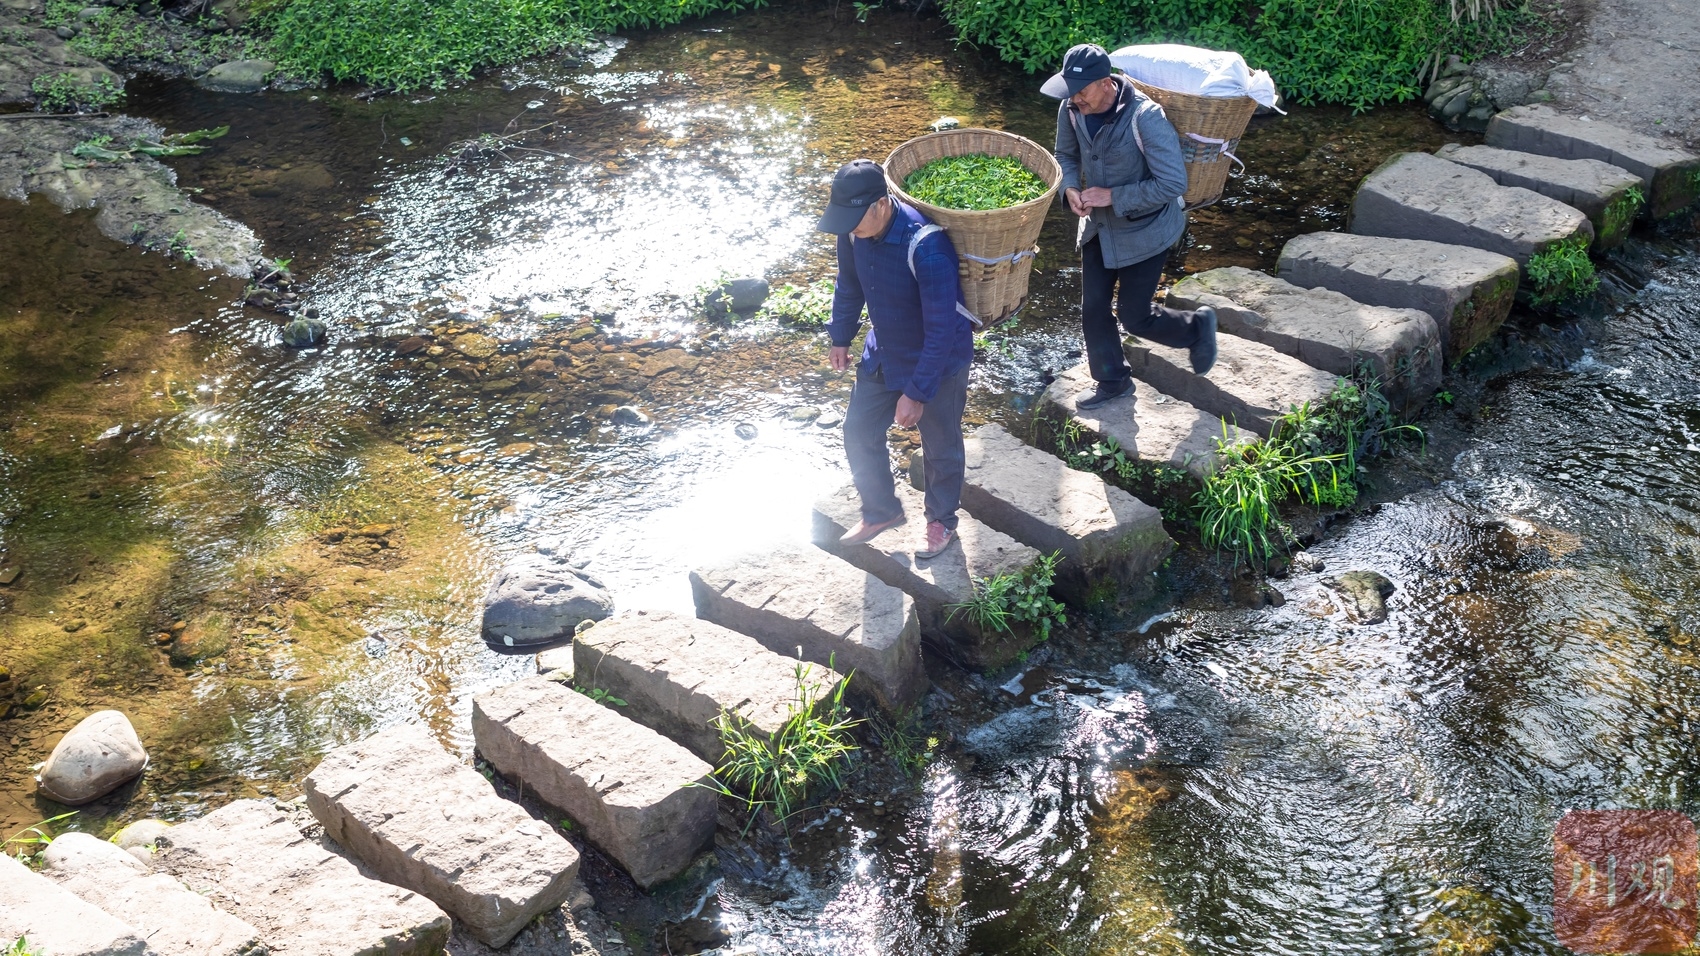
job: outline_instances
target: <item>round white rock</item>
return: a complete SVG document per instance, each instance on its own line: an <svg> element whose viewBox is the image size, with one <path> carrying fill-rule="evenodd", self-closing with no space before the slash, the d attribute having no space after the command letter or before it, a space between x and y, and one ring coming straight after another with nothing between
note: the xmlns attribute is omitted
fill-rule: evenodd
<svg viewBox="0 0 1700 956"><path fill-rule="evenodd" d="M148 765L148 756L129 720L117 710L95 712L80 722L58 742L37 778L39 793L53 800L72 806L86 804L112 791L141 773Z"/></svg>

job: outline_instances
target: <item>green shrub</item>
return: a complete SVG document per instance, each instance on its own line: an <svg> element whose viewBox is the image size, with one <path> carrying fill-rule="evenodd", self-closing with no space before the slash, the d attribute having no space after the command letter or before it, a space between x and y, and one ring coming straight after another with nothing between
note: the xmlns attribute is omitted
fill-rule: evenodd
<svg viewBox="0 0 1700 956"><path fill-rule="evenodd" d="M750 810L769 809L781 824L804 805L811 794L825 787L838 788L851 757L858 748L849 732L862 721L851 719L842 700L848 677L829 690L820 680L810 681L811 666L799 663L795 669L796 695L784 724L773 735L765 738L738 715L722 711L713 722L726 749L714 776L719 792L742 800Z"/></svg>
<svg viewBox="0 0 1700 956"><path fill-rule="evenodd" d="M101 75L92 83L86 82L73 73L63 72L36 77L30 89L36 98L38 109L44 112L58 112L99 111L121 103L124 98L124 89L108 75Z"/></svg>
<svg viewBox="0 0 1700 956"><path fill-rule="evenodd" d="M270 32L271 57L288 73L309 78L327 74L337 81L351 80L399 90L441 86L468 77L476 70L583 44L593 31L662 26L715 11L762 5L766 0L280 0L258 18L259 27Z"/></svg>
<svg viewBox="0 0 1700 956"><path fill-rule="evenodd" d="M1048 640L1053 627L1066 625L1066 608L1049 594L1060 553L1054 552L1038 558L1021 571L974 579L975 596L973 600L947 606L951 620L961 613L982 632L1013 633L1016 626L1031 627L1041 641Z"/></svg>
<svg viewBox="0 0 1700 956"><path fill-rule="evenodd" d="M1539 308L1586 297L1597 289L1599 282L1592 262L1587 253L1588 242L1585 237L1578 236L1554 245L1531 258L1525 268L1531 287L1531 303Z"/></svg>
<svg viewBox="0 0 1700 956"><path fill-rule="evenodd" d="M1301 103L1341 103L1361 109L1379 102L1408 100L1419 93L1426 70L1439 52L1459 52L1467 55L1505 46L1529 17L1522 9L1500 11L1478 21L1452 22L1446 3L1433 0L1202 0L942 0L943 9L962 39L993 48L1005 59L1031 72L1054 72L1068 46L1093 41L1111 49L1131 43L1175 42L1240 52L1252 67L1268 70L1289 99Z"/></svg>
<svg viewBox="0 0 1700 956"><path fill-rule="evenodd" d="M833 280L825 280L808 286L784 285L773 291L762 307L762 314L790 324L808 327L819 327L827 325L831 319L831 310L835 284Z"/></svg>

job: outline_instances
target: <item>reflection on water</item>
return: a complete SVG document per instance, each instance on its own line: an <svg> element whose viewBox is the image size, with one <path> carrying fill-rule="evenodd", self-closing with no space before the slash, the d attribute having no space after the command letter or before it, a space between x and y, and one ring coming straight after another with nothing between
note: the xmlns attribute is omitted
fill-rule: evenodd
<svg viewBox="0 0 1700 956"><path fill-rule="evenodd" d="M422 721L464 754L470 696L530 669L477 640L477 598L496 565L545 539L589 561L626 604L689 609L683 570L733 551L800 537L809 503L846 478L832 418L849 394L814 336L759 326L709 329L687 312L691 291L723 270L805 281L830 274L830 244L810 231L829 170L854 154L881 156L942 113L1049 141L1053 107L1025 79L953 48L936 21L799 6L643 36L589 64L535 62L437 97L357 99L338 91L228 98L175 84L137 87L137 106L176 130L231 122L220 148L175 162L183 181L310 271L306 300L333 326L329 348L294 354L276 348L278 317L231 305L239 288L99 240L85 217L9 205L0 385L0 564L26 570L0 597L0 662L18 676L1 686L0 824L9 830L51 811L31 798L30 765L87 709L119 705L137 720L155 763L121 816L186 816L236 796L288 792L325 748L394 721ZM1182 590L1179 612L1142 634L1077 634L1016 680L947 673L935 720L957 736L910 791L848 800L778 865L732 869L718 900L735 945L761 952L1260 953L1550 952L1549 828L1568 806L1693 806L1695 502L1700 407L1692 383L1700 269L1691 250L1636 246L1651 283L1573 368L1522 373L1483 395L1447 481L1394 502L1315 549L1334 572L1373 568L1399 584L1385 625L1350 626L1314 574L1284 581L1285 607L1225 612L1214 594ZM1237 264L1268 270L1286 237L1340 224L1352 185L1389 153L1446 139L1417 109L1259 120L1239 152L1254 171L1197 215L1176 273ZM973 416L1012 420L1049 374L1079 360L1068 220L1052 213L1031 301L1008 345L976 363ZM456 143L524 128L528 149L452 164ZM78 825L99 831L120 818L97 806Z"/></svg>

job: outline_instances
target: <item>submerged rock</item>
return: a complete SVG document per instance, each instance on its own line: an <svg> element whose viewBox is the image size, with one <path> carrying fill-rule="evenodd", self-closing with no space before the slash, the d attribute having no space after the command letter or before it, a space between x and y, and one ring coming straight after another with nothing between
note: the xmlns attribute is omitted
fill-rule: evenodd
<svg viewBox="0 0 1700 956"><path fill-rule="evenodd" d="M1385 576L1373 571L1353 571L1342 574L1337 578L1325 578L1321 582L1341 595L1349 617L1357 623L1370 624L1384 622L1388 616L1384 599L1396 590L1395 585Z"/></svg>
<svg viewBox="0 0 1700 956"><path fill-rule="evenodd" d="M38 787L41 794L58 802L73 806L85 804L107 794L140 774L148 765L148 756L128 719L117 710L98 711L84 719L60 740L44 765L38 778Z"/></svg>
<svg viewBox="0 0 1700 956"><path fill-rule="evenodd" d="M221 92L257 92L265 87L267 78L276 68L274 62L263 60L235 60L219 64L197 79L196 83L206 89Z"/></svg>
<svg viewBox="0 0 1700 956"><path fill-rule="evenodd" d="M285 346L298 349L319 346L327 340L327 326L322 320L298 316L290 320L282 329L282 339Z"/></svg>
<svg viewBox="0 0 1700 956"><path fill-rule="evenodd" d="M703 301L704 307L710 314L723 315L729 312L742 313L755 311L764 304L770 293L769 283L764 279L756 277L730 279L707 294Z"/></svg>
<svg viewBox="0 0 1700 956"><path fill-rule="evenodd" d="M611 418L616 424L629 425L647 425L652 422L652 418L642 410L632 405L619 405L615 410Z"/></svg>
<svg viewBox="0 0 1700 956"><path fill-rule="evenodd" d="M594 578L565 564L538 557L528 557L507 567L498 575L484 598L483 630L486 641L512 647L536 645L570 640L576 627L585 620L603 620L613 611L613 598Z"/></svg>

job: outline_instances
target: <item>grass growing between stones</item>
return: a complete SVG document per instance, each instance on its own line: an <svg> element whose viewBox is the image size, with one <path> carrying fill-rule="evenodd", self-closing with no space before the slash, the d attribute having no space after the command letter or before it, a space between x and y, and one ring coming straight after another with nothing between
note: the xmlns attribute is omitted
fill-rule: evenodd
<svg viewBox="0 0 1700 956"><path fill-rule="evenodd" d="M850 718L842 699L849 677L830 690L821 680L811 680L812 666L799 662L796 668L796 695L783 725L770 736L763 736L737 715L723 710L714 721L726 751L713 777L720 792L743 802L753 822L766 809L781 826L818 792L839 787L853 755L859 749L850 732L863 721Z"/></svg>
<svg viewBox="0 0 1700 956"><path fill-rule="evenodd" d="M1346 507L1356 503L1364 462L1381 454L1392 437L1422 437L1419 427L1397 423L1390 405L1372 376L1364 374L1357 381L1340 377L1330 395L1315 406L1308 402L1291 407L1277 422L1268 440L1248 445L1229 445L1225 422L1218 446L1223 463L1194 497L1202 543L1259 562L1290 545L1293 533L1280 518L1279 505L1290 499L1321 506Z"/></svg>
<svg viewBox="0 0 1700 956"><path fill-rule="evenodd" d="M30 865L34 858L51 843L55 835L55 825L76 815L78 811L65 812L20 829L0 842L0 852L12 857L25 865ZM16 953L30 951L22 948L24 940L20 936L2 956L12 956Z"/></svg>
<svg viewBox="0 0 1700 956"><path fill-rule="evenodd" d="M872 719L872 727L879 745L907 779L914 780L935 755L941 743L939 736L926 734L921 726L921 715L919 707L911 706L892 717L876 716Z"/></svg>
<svg viewBox="0 0 1700 956"><path fill-rule="evenodd" d="M1038 558L1018 573L1008 573L974 580L975 596L973 600L948 606L950 620L961 614L975 627L984 633L1014 634L1016 627L1030 629L1041 642L1049 639L1053 627L1066 626L1066 608L1049 594L1061 552L1054 552Z"/></svg>
<svg viewBox="0 0 1700 956"><path fill-rule="evenodd" d="M2 951L0 951L0 956L45 956L40 951L35 949L29 944L27 936L20 936Z"/></svg>
<svg viewBox="0 0 1700 956"><path fill-rule="evenodd" d="M1627 233L1637 215L1645 203L1645 195L1638 186L1631 186L1621 196L1606 207L1602 214L1602 222L1598 238L1607 241Z"/></svg>
<svg viewBox="0 0 1700 956"><path fill-rule="evenodd" d="M1531 287L1531 304L1539 308L1549 307L1565 302L1583 298L1593 293L1599 285L1593 264L1587 253L1588 240L1579 236L1556 244L1531 258L1525 268Z"/></svg>

